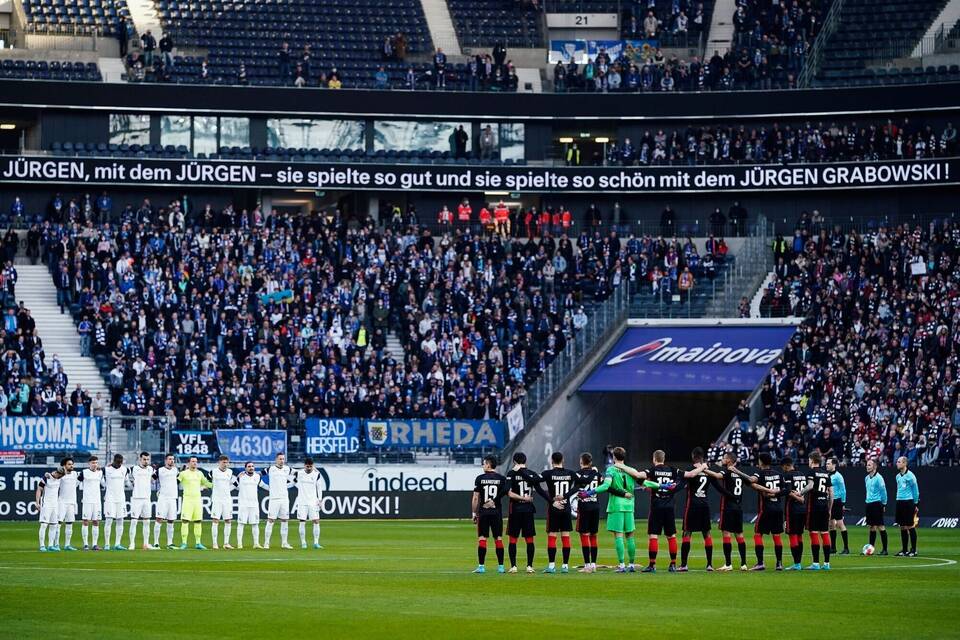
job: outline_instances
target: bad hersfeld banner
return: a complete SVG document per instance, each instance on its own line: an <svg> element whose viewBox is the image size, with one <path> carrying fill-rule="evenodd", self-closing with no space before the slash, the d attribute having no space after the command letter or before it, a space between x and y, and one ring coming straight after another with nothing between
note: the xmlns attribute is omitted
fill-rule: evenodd
<svg viewBox="0 0 960 640"><path fill-rule="evenodd" d="M201 186L235 188L273 188L438 191L480 191L499 190L528 193L666 193L871 188L960 184L960 158L790 165L659 166L653 167L536 167L526 166L392 165L361 163L283 162L215 160L41 157L27 156L0 160L0 183L79 184L135 186Z"/></svg>

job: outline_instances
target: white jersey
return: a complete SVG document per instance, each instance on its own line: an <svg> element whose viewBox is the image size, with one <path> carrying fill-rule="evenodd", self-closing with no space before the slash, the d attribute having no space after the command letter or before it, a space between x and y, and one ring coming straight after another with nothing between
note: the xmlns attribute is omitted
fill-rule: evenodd
<svg viewBox="0 0 960 640"><path fill-rule="evenodd" d="M255 472L252 476L244 472L237 475L238 495L238 502L240 507L259 507L259 502L258 489L261 482L261 478L260 474Z"/></svg>
<svg viewBox="0 0 960 640"><path fill-rule="evenodd" d="M159 487L158 490L158 499L178 499L178 479L179 471L175 466L170 468L164 466L157 469L157 475Z"/></svg>
<svg viewBox="0 0 960 640"><path fill-rule="evenodd" d="M125 483L128 473L128 468L124 466L116 468L112 465L108 465L104 470L106 486L105 502L124 502L126 498L125 495Z"/></svg>
<svg viewBox="0 0 960 640"><path fill-rule="evenodd" d="M59 504L59 496L62 482L62 478L54 478L52 474L46 473L44 476L43 484L42 503L45 508L50 506Z"/></svg>
<svg viewBox="0 0 960 640"><path fill-rule="evenodd" d="M294 472L292 468L288 465L281 467L273 465L268 468L267 474L269 479L269 497L272 499L289 499L288 487Z"/></svg>
<svg viewBox="0 0 960 640"><path fill-rule="evenodd" d="M98 469L94 472L88 468L80 471L80 486L83 493L83 503L90 505L100 505L102 495L101 491L103 483L104 474L103 469Z"/></svg>
<svg viewBox="0 0 960 640"><path fill-rule="evenodd" d="M297 489L297 503L303 505L313 505L318 503L320 498L320 485L319 483L320 475L316 469L309 473L305 470L301 469L296 472L295 484Z"/></svg>
<svg viewBox="0 0 960 640"><path fill-rule="evenodd" d="M234 483L234 475L232 469L228 468L222 472L219 468L214 468L211 473L213 486L212 491L212 500L231 501L232 497L231 495Z"/></svg>
<svg viewBox="0 0 960 640"><path fill-rule="evenodd" d="M61 479L59 497L60 504L77 505L77 493L79 477L77 471L71 471L64 475Z"/></svg>
<svg viewBox="0 0 960 640"><path fill-rule="evenodd" d="M132 467L132 473L133 489L131 499L145 499L149 500L151 496L152 482L155 472L152 466L141 467L138 463Z"/></svg>

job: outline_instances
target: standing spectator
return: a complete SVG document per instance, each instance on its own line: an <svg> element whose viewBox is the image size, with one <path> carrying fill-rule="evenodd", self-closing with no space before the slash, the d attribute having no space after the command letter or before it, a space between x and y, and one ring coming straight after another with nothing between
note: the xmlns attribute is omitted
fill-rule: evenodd
<svg viewBox="0 0 960 640"><path fill-rule="evenodd" d="M659 29L660 22L651 9L644 20L644 32L647 38L655 38Z"/></svg>
<svg viewBox="0 0 960 640"><path fill-rule="evenodd" d="M722 212L720 208L716 207L709 217L709 221L711 226L711 233L716 236L722 236L724 233L724 227L726 223L726 217Z"/></svg>
<svg viewBox="0 0 960 640"><path fill-rule="evenodd" d="M71 303L71 295L72 283L68 267L65 264L61 269L56 281L57 299L61 314L65 314L65 310Z"/></svg>
<svg viewBox="0 0 960 640"><path fill-rule="evenodd" d="M392 36L388 35L384 39L382 47L382 57L384 61L387 61L395 59L394 46L394 41Z"/></svg>
<svg viewBox="0 0 960 640"><path fill-rule="evenodd" d="M445 81L447 57L445 53L438 47L433 58L433 67L435 78L435 88L445 88Z"/></svg>
<svg viewBox="0 0 960 640"><path fill-rule="evenodd" d="M416 72L412 66L408 68L405 77L405 87L409 90L416 90Z"/></svg>
<svg viewBox="0 0 960 640"><path fill-rule="evenodd" d="M288 42L284 41L281 45L280 49L278 52L278 73L282 84L286 84L291 76L291 53Z"/></svg>
<svg viewBox="0 0 960 640"><path fill-rule="evenodd" d="M496 67L502 68L506 62L507 50L504 44L500 41L495 43L492 52L493 60Z"/></svg>
<svg viewBox="0 0 960 640"><path fill-rule="evenodd" d="M159 42L159 47L165 71L170 74L174 69L174 57L172 52L175 45L169 31L164 33Z"/></svg>
<svg viewBox="0 0 960 640"><path fill-rule="evenodd" d="M570 147L568 147L566 155L566 162L567 166L580 166L581 162L581 154L579 149L576 143L572 143Z"/></svg>
<svg viewBox="0 0 960 640"><path fill-rule="evenodd" d="M97 212L100 221L110 221L112 216L112 200L105 190L97 200Z"/></svg>
<svg viewBox="0 0 960 640"><path fill-rule="evenodd" d="M77 330L80 337L80 341L81 355L87 357L91 356L91 339L92 325L87 317L83 317L80 322Z"/></svg>
<svg viewBox="0 0 960 640"><path fill-rule="evenodd" d="M676 215L668 203L661 213L661 219L660 223L661 231L661 235L665 238L672 238L675 234Z"/></svg>
<svg viewBox="0 0 960 640"><path fill-rule="evenodd" d="M747 216L747 210L741 205L739 201L735 201L728 211L728 217L732 232L735 237L739 237L744 234L746 226Z"/></svg>
<svg viewBox="0 0 960 640"><path fill-rule="evenodd" d="M248 78L246 69L245 64L241 61L237 74L237 84L245 86L248 85Z"/></svg>
<svg viewBox="0 0 960 640"><path fill-rule="evenodd" d="M388 88L388 75L383 65L380 65L377 71L374 76L374 85L376 89L384 90Z"/></svg>
<svg viewBox="0 0 960 640"><path fill-rule="evenodd" d="M157 41L149 29L141 37L142 46L144 53L144 63L146 67L153 67L153 62L154 52L157 46Z"/></svg>
<svg viewBox="0 0 960 640"><path fill-rule="evenodd" d="M491 125L488 124L481 133L480 138L480 149L481 159L489 159L494 156L496 143L496 137L492 129Z"/></svg>
<svg viewBox="0 0 960 640"><path fill-rule="evenodd" d="M471 221L472 211L468 198L464 197L460 205L459 204L457 213L458 221L462 227L467 228L469 227Z"/></svg>
<svg viewBox="0 0 960 640"><path fill-rule="evenodd" d="M121 14L118 21L117 32L117 37L119 45L119 58L126 58L128 52L129 32L129 24L126 16Z"/></svg>
<svg viewBox="0 0 960 640"><path fill-rule="evenodd" d="M456 158L462 158L466 157L467 153L466 151L469 140L469 136L461 124L456 130L454 136L454 149Z"/></svg>
<svg viewBox="0 0 960 640"><path fill-rule="evenodd" d="M683 271L680 275L678 285L681 297L681 301L688 301L696 280L688 267L684 267Z"/></svg>
<svg viewBox="0 0 960 640"><path fill-rule="evenodd" d="M397 60L401 62L405 61L405 59L407 52L407 40L403 32L398 32L394 38L393 43L394 53Z"/></svg>

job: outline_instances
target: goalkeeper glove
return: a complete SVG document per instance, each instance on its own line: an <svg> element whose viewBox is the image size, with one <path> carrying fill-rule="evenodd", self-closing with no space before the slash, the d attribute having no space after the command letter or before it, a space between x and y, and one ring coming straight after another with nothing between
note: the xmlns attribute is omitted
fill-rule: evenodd
<svg viewBox="0 0 960 640"><path fill-rule="evenodd" d="M596 495L596 491L592 490L578 491L578 498L582 500L588 498L592 497Z"/></svg>

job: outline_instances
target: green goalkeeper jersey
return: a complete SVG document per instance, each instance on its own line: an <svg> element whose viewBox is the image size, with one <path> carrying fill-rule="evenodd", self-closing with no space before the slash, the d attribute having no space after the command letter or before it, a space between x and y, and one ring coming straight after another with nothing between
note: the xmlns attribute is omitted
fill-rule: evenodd
<svg viewBox="0 0 960 640"><path fill-rule="evenodd" d="M633 498L635 487L635 479L615 466L609 466L605 472L604 481L596 489L596 493L610 492L607 508L607 513L622 512L628 512L633 513L635 504ZM630 497L620 497L609 491L611 488L616 489Z"/></svg>
<svg viewBox="0 0 960 640"><path fill-rule="evenodd" d="M199 470L195 470L185 469L179 473L178 479L181 484L183 491L183 499L188 500L192 499L199 500L201 497L201 492L202 488L212 488L212 482L208 480L204 473Z"/></svg>

